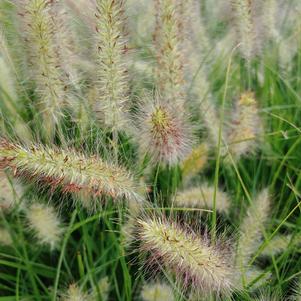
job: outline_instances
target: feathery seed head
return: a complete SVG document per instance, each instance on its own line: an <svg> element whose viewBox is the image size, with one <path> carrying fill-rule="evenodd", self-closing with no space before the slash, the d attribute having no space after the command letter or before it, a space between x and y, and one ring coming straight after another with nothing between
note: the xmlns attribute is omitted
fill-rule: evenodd
<svg viewBox="0 0 301 301"><path fill-rule="evenodd" d="M20 184L15 181L11 183L8 178L6 174L2 172L0 172L0 190L1 194L0 199L0 210L9 210L15 207L15 206L23 195L23 188Z"/></svg>
<svg viewBox="0 0 301 301"><path fill-rule="evenodd" d="M236 28L237 34L237 40L240 45L240 50L243 57L247 60L253 59L254 54L254 50L256 37L253 16L253 10L252 1L248 0L232 0L232 5L234 16L234 20Z"/></svg>
<svg viewBox="0 0 301 301"><path fill-rule="evenodd" d="M258 248L261 242L262 238L262 233L264 230L264 226L267 220L270 210L270 198L269 194L268 189L264 189L264 190L260 192L253 203L248 209L247 214L241 224L240 229L240 237L238 242L237 255L237 262L239 269L244 268L248 266L248 262L251 256Z"/></svg>
<svg viewBox="0 0 301 301"><path fill-rule="evenodd" d="M98 285L99 291L102 297L102 301L103 299L104 301L108 299L109 290L110 288L109 279L106 275L106 277L103 277L98 283Z"/></svg>
<svg viewBox="0 0 301 301"><path fill-rule="evenodd" d="M13 242L10 234L8 230L4 228L0 227L0 245L3 245L8 246L12 245Z"/></svg>
<svg viewBox="0 0 301 301"><path fill-rule="evenodd" d="M126 73L127 69L125 63L124 56L127 50L126 43L124 36L124 19L123 15L124 9L124 0L96 0L97 17L98 63L98 84L99 94L97 103L95 103L95 110L98 117L103 114L105 124L114 130L123 128L126 119L125 118L126 103L128 99L128 93Z"/></svg>
<svg viewBox="0 0 301 301"><path fill-rule="evenodd" d="M22 19L25 30L25 43L29 57L29 66L31 73L31 77L36 87L36 93L40 99L39 101L40 111L42 113L44 128L47 138L52 138L54 134L56 125L59 121L62 115L62 109L65 99L64 85L62 81L62 72L60 68L60 61L57 55L58 51L57 47L59 46L55 41L55 33L54 26L56 22L50 12L52 6L55 5L55 1L39 0L30 0L22 1L18 0L17 2L20 7L21 11L19 15Z"/></svg>
<svg viewBox="0 0 301 301"><path fill-rule="evenodd" d="M49 186L54 190L59 188L65 193L71 193L85 200L85 204L91 207L98 205L94 202L89 202L89 197L110 196L113 198L126 198L129 200L140 201L141 197L137 192L136 184L129 173L121 167L103 161L99 158L93 157L87 157L74 151L70 150L51 149L40 145L33 145L30 147L24 147L20 145L14 144L2 139L0 143L0 158L1 166L11 169L15 175L30 179Z"/></svg>
<svg viewBox="0 0 301 301"><path fill-rule="evenodd" d="M265 248L262 252L261 255L266 256L274 256L286 250L292 239L292 237L291 235L287 235L279 234L275 236L274 236L271 241L269 241ZM299 242L300 244L300 240L299 238Z"/></svg>
<svg viewBox="0 0 301 301"><path fill-rule="evenodd" d="M155 4L157 13L156 18L156 27L154 35L154 39L157 61L157 65L155 73L157 80L157 84L160 92L167 102L172 104L176 103L182 108L184 104L184 84L183 61L182 53L181 49L182 45L181 26L181 20L179 19L178 4L178 0L156 0Z"/></svg>
<svg viewBox="0 0 301 301"><path fill-rule="evenodd" d="M68 289L67 291L64 295L62 299L62 301L86 301L90 300L88 295L84 294L76 284L71 284Z"/></svg>
<svg viewBox="0 0 301 301"><path fill-rule="evenodd" d="M172 291L171 287L163 283L154 283L152 284L146 284L143 286L141 294L143 301L160 301L164 300L173 301L174 299L173 291Z"/></svg>
<svg viewBox="0 0 301 301"><path fill-rule="evenodd" d="M206 238L197 236L194 232L183 229L180 225L168 221L161 217L138 219L138 234L141 241L141 249L149 253L152 263L157 263L165 269L173 273L179 282L186 288L190 288L196 291L203 291L214 292L220 294L228 294L232 289L232 277L233 273L231 256L220 246L211 244Z"/></svg>
<svg viewBox="0 0 301 301"><path fill-rule="evenodd" d="M163 104L158 99L152 104L145 103L145 106L140 105L140 111L137 115L138 119L137 140L140 144L142 152L150 154L153 160L153 161L171 165L175 164L182 160L189 152L191 148L192 134L189 128L188 123L183 115L179 115L175 108L165 104Z"/></svg>
<svg viewBox="0 0 301 301"><path fill-rule="evenodd" d="M194 176L202 170L206 164L208 160L208 152L209 146L205 143L203 143L198 146L192 149L192 150L184 160L181 165L182 167L182 175L183 179L187 181L189 179Z"/></svg>
<svg viewBox="0 0 301 301"><path fill-rule="evenodd" d="M207 184L203 184L202 186L189 189L179 192L176 196L174 200L174 204L176 207L191 208L198 208L202 209L206 208L211 209L213 208L214 190L214 187ZM216 192L216 208L218 211L227 213L230 206L229 199L226 193L218 189Z"/></svg>
<svg viewBox="0 0 301 301"><path fill-rule="evenodd" d="M35 232L35 235L39 244L44 245L49 245L52 250L56 248L60 242L62 238L63 232L63 228L61 222L58 217L53 207L40 204L33 204L26 210L26 215L28 220L29 228Z"/></svg>
<svg viewBox="0 0 301 301"><path fill-rule="evenodd" d="M229 130L231 131L228 136L229 146L229 150L233 155L235 159L239 159L240 157L245 155L251 152L254 152L257 146L256 141L262 133L263 131L261 122L257 106L257 103L252 92L247 92L242 94L238 102L237 102L233 118L232 124Z"/></svg>

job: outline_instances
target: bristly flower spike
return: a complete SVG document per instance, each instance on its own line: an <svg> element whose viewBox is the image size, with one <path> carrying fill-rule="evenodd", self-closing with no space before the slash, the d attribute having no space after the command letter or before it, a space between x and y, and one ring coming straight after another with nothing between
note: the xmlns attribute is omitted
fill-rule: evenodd
<svg viewBox="0 0 301 301"><path fill-rule="evenodd" d="M89 202L89 197L108 196L114 199L119 198L125 198L130 201L139 201L143 198L137 193L136 185L131 175L124 168L104 161L100 158L94 157L88 157L71 150L52 149L39 145L33 145L30 147L23 147L21 145L10 143L2 138L0 145L0 162L2 167L11 169L16 176L28 178L32 181L50 186L51 190L61 189L63 193L72 193L82 198L87 206L98 205L93 202Z"/></svg>
<svg viewBox="0 0 301 301"><path fill-rule="evenodd" d="M270 196L267 188L260 192L253 203L248 209L247 214L243 220L240 229L240 237L238 243L237 252L237 256L236 260L239 270L248 268L248 263L252 254L254 254L260 245L263 235L264 227L270 212Z"/></svg>
<svg viewBox="0 0 301 301"><path fill-rule="evenodd" d="M30 0L22 1L18 0L21 10L19 14L22 18L23 23L26 29L25 34L25 43L29 57L29 65L31 73L31 78L34 82L35 87L35 91L39 99L38 100L39 109L42 115L44 128L46 134L46 138L51 140L55 133L55 129L62 116L62 109L65 104L65 88L62 79L62 71L60 67L60 61L57 54L57 49L58 45L55 41L55 32L54 27L55 21L50 13L51 8L54 4L54 1L40 0Z"/></svg>
<svg viewBox="0 0 301 301"><path fill-rule="evenodd" d="M185 87L183 67L183 55L181 50L183 41L181 33L181 22L178 7L179 9L178 0L156 0L155 4L156 18L156 27L154 35L154 47L156 52L157 64L155 74L157 81L157 86L161 95L166 102L172 105L177 104L179 108L183 108L185 100L184 87Z"/></svg>
<svg viewBox="0 0 301 301"><path fill-rule="evenodd" d="M127 70L124 57L127 51L126 41L124 35L124 28L125 24L123 15L124 11L124 0L96 0L97 29L98 51L97 55L98 59L98 100L95 104L96 115L101 118L102 113L103 115L104 123L113 130L119 130L123 129L126 120L125 115L128 97L127 78L126 74Z"/></svg>
<svg viewBox="0 0 301 301"><path fill-rule="evenodd" d="M83 293L80 289L76 284L71 284L65 294L63 295L62 300L63 301L88 301L92 299L88 296L88 294Z"/></svg>
<svg viewBox="0 0 301 301"><path fill-rule="evenodd" d="M211 209L213 208L214 192L214 187L207 184L204 184L199 187L195 187L178 192L174 200L173 204L175 207L188 208ZM227 213L229 209L230 205L229 198L226 193L218 189L216 192L216 210L222 212Z"/></svg>
<svg viewBox="0 0 301 301"><path fill-rule="evenodd" d="M62 224L57 215L54 208L50 206L48 206L41 204L32 204L26 211L27 218L29 227L30 230L34 231L36 237L39 244L49 246L51 250L53 250L58 247L63 235L63 228Z"/></svg>
<svg viewBox="0 0 301 301"><path fill-rule="evenodd" d="M159 283L145 284L142 288L141 296L143 300L144 301L162 301L164 300L173 301L175 300L173 292L171 288L171 287L166 284L158 282Z"/></svg>
<svg viewBox="0 0 301 301"><path fill-rule="evenodd" d="M184 114L179 114L175 106L169 105L157 98L155 100L142 103L137 114L138 125L137 123L137 140L143 153L148 153L154 162L158 162L169 165L173 165L182 161L188 154L191 150L193 137L193 133L189 127L188 118L185 118Z"/></svg>
<svg viewBox="0 0 301 301"><path fill-rule="evenodd" d="M252 92L246 92L241 95L239 100L236 105L235 111L234 111L232 123L229 129L228 139L229 149L230 153L233 155L234 159L238 159L243 156L255 151L258 145L257 142L263 132L262 124L260 118L256 100Z"/></svg>
<svg viewBox="0 0 301 301"><path fill-rule="evenodd" d="M147 217L138 219L138 235L141 242L141 251L146 251L150 256L150 266L158 264L174 275L179 283L185 288L191 289L195 291L202 291L213 292L219 294L229 294L233 289L232 285L233 267L232 257L229 253L229 249L222 247L222 243L218 244L214 244L209 241L207 237L198 235L190 230L183 229L181 225L169 221L161 217Z"/></svg>

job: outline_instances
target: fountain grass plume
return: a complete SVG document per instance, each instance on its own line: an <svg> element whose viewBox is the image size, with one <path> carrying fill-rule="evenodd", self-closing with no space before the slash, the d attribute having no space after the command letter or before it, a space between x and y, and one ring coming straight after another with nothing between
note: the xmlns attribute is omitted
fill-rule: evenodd
<svg viewBox="0 0 301 301"><path fill-rule="evenodd" d="M229 149L235 160L241 157L250 153L254 152L258 146L258 143L256 143L263 132L262 124L260 118L256 100L252 92L244 92L240 97L237 103L233 116L232 123L229 129L228 139Z"/></svg>
<svg viewBox="0 0 301 301"><path fill-rule="evenodd" d="M175 105L177 104L168 104L156 95L153 100L149 100L142 103L141 104L135 119L138 121L136 131L136 135L142 154L148 153L150 155L153 162L159 162L164 164L173 165L180 162L190 153L193 141L192 125L189 123L189 119L183 114L179 114L180 108Z"/></svg>
<svg viewBox="0 0 301 301"><path fill-rule="evenodd" d="M184 89L185 85L183 66L183 54L182 50L183 36L181 32L181 22L180 15L178 10L179 4L177 0L155 0L156 22L156 26L154 34L154 47L157 60L157 65L155 69L155 74L157 86L163 98L168 103L173 105L176 104L180 107L183 108L185 100L185 93Z"/></svg>
<svg viewBox="0 0 301 301"><path fill-rule="evenodd" d="M264 227L270 213L270 197L268 189L266 188L259 193L253 203L249 207L240 227L240 234L238 243L237 252L236 262L239 268L242 272L246 270L250 259L251 255L255 253L262 241Z"/></svg>
<svg viewBox="0 0 301 301"><path fill-rule="evenodd" d="M48 205L33 203L26 211L26 215L28 222L29 229L34 232L38 244L49 246L51 250L58 248L62 238L64 229L61 222L56 213L54 208Z"/></svg>
<svg viewBox="0 0 301 301"><path fill-rule="evenodd" d="M73 150L67 150L51 148L40 145L33 145L29 147L25 147L19 144L11 143L3 138L0 143L0 160L2 168L7 168L11 170L14 175L27 179L31 181L49 186L53 191L59 189L64 193L70 193L81 198L85 205L92 207L96 203L88 201L93 197L106 196L111 197L114 199L125 198L130 201L137 201L141 200L141 196L136 192L137 188L132 176L124 168L104 161L100 158L95 156L88 157Z"/></svg>
<svg viewBox="0 0 301 301"><path fill-rule="evenodd" d="M0 200L0 210L7 211L9 211L16 207L19 203L20 199L24 193L24 191L22 185L16 181L11 180L5 173L1 171L0 174L0 189L1 193Z"/></svg>
<svg viewBox="0 0 301 301"><path fill-rule="evenodd" d="M124 114L127 109L128 93L128 86L126 72L127 72L126 63L124 56L128 50L126 43L124 29L125 24L123 15L124 11L124 0L96 0L97 33L96 35L98 51L97 53L98 67L98 98L95 104L95 111L97 116L101 119L103 114L104 123L113 130L122 130L126 121L125 114Z"/></svg>
<svg viewBox="0 0 301 301"><path fill-rule="evenodd" d="M56 127L63 115L62 109L65 104L65 87L62 80L62 72L60 64L60 60L57 49L58 45L55 40L55 21L50 12L54 4L55 6L55 1L39 0L28 0L22 1L18 0L17 2L20 7L20 14L21 22L24 26L25 38L25 42L26 50L29 56L28 65L30 72L30 79L33 80L36 94L38 98L38 105L43 121L43 126L46 138L52 140L55 134Z"/></svg>
<svg viewBox="0 0 301 301"><path fill-rule="evenodd" d="M183 161L181 165L182 172L182 176L185 181L187 181L194 176L203 170L206 165L208 161L208 152L209 146L205 143L203 143L192 149L192 151L186 157Z"/></svg>
<svg viewBox="0 0 301 301"><path fill-rule="evenodd" d="M71 284L68 289L63 295L61 299L63 301L87 301L91 300L91 299L88 294L83 293L79 287L75 284Z"/></svg>
<svg viewBox="0 0 301 301"><path fill-rule="evenodd" d="M13 242L10 232L6 229L2 227L0 227L0 245L9 246L13 244Z"/></svg>
<svg viewBox="0 0 301 301"><path fill-rule="evenodd" d="M195 187L189 188L183 191L178 192L174 199L173 205L176 207L191 208L208 209L212 209L213 207L214 191L214 187L207 184L204 184L199 187ZM229 209L230 205L229 198L226 193L218 189L216 193L216 210L222 212L227 213Z"/></svg>
<svg viewBox="0 0 301 301"><path fill-rule="evenodd" d="M228 294L233 290L232 282L233 272L232 257L228 247L223 246L223 244L217 242L213 244L206 235L199 236L190 229L185 229L179 224L166 219L164 216L153 216L151 217L141 217L137 220L139 241L141 241L140 252L146 252L149 256L149 267L153 269L157 265L175 276L177 281L182 285L184 289L190 289L194 291L200 291L213 292L217 294Z"/></svg>
<svg viewBox="0 0 301 301"><path fill-rule="evenodd" d="M239 42L241 55L247 60L251 60L254 56L254 49L256 36L255 31L253 16L253 12L252 1L248 0L232 0L232 5L234 20L237 36L237 42Z"/></svg>
<svg viewBox="0 0 301 301"><path fill-rule="evenodd" d="M141 295L143 301L160 301L164 300L173 301L175 300L173 292L171 288L171 287L166 284L158 282L159 283L155 283L147 284L143 285Z"/></svg>

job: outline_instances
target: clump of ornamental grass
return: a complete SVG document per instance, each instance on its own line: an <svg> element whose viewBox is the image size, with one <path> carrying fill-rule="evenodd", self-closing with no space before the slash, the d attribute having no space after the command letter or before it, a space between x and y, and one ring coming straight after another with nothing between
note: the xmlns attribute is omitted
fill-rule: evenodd
<svg viewBox="0 0 301 301"><path fill-rule="evenodd" d="M43 122L43 127L47 139L53 139L57 126L63 115L62 109L66 102L65 87L62 80L62 71L60 65L60 60L58 56L58 45L55 38L55 25L56 21L50 12L56 1L38 0L27 0L23 2L18 0L17 3L20 8L21 23L25 34L24 38L28 60L29 75L34 84L39 109Z"/></svg>
<svg viewBox="0 0 301 301"><path fill-rule="evenodd" d="M124 0L97 0L96 3L97 14L96 12L97 22L97 44L98 50L97 54L98 64L98 97L95 104L95 109L96 115L100 116L103 114L104 123L113 130L122 129L126 121L125 114L128 97L128 85L126 77L127 70L124 57L127 51L124 29L124 19L123 15L124 9Z"/></svg>
<svg viewBox="0 0 301 301"><path fill-rule="evenodd" d="M5 173L1 171L0 174L0 189L1 193L0 200L0 209L5 210L3 211L8 211L12 209L17 205L19 205L19 202L23 194L24 193L23 188L17 181L11 181Z"/></svg>
<svg viewBox="0 0 301 301"><path fill-rule="evenodd" d="M224 247L222 243L218 242L213 243L206 235L199 235L190 229L186 229L178 223L169 220L162 216L154 216L150 217L140 217L137 221L137 228L138 238L141 243L140 251L149 255L149 266L154 269L157 266L167 271L173 275L178 283L183 286L183 289L190 289L196 292L213 292L217 294L228 294L233 290L233 285L232 281L234 272L231 253L228 246Z"/></svg>
<svg viewBox="0 0 301 301"><path fill-rule="evenodd" d="M124 168L104 161L96 156L88 157L73 150L66 150L46 147L41 145L34 145L27 147L2 139L0 145L0 158L1 166L10 170L17 176L28 179L32 182L49 186L53 191L59 189L64 193L70 193L80 198L84 206L92 207L98 205L94 202L89 202L90 198L96 198L100 196L108 196L114 199L125 198L131 201L137 201L141 200L141 196L137 192L137 188L132 176Z"/></svg>
<svg viewBox="0 0 301 301"><path fill-rule="evenodd" d="M58 248L62 238L64 229L60 220L53 206L35 203L30 206L30 207L26 209L26 215L28 222L29 229L34 232L34 236L37 238L37 243L41 245L49 246L51 250Z"/></svg>
<svg viewBox="0 0 301 301"><path fill-rule="evenodd" d="M166 300L171 301L175 300L174 297L173 291L170 286L164 283L157 282L157 283L146 284L142 287L141 296L143 300L144 301L159 301Z"/></svg>
<svg viewBox="0 0 301 301"><path fill-rule="evenodd" d="M254 152L258 146L258 140L262 134L263 131L256 100L252 92L244 92L240 97L238 101L233 115L233 119L229 130L228 139L229 151L235 159L239 159L241 157L250 153Z"/></svg>
<svg viewBox="0 0 301 301"><path fill-rule="evenodd" d="M10 232L7 229L0 227L0 245L8 246L12 245L13 242L12 239Z"/></svg>
<svg viewBox="0 0 301 301"><path fill-rule="evenodd" d="M87 301L91 300L87 294L83 293L79 287L75 284L71 284L68 289L63 295L61 299L63 301Z"/></svg>
<svg viewBox="0 0 301 301"><path fill-rule="evenodd" d="M255 27L253 17L253 5L254 5L253 1L247 0L232 0L232 5L234 20L237 36L237 43L239 43L239 48L242 56L247 60L249 60L253 58L255 54L254 49L256 37Z"/></svg>
<svg viewBox="0 0 301 301"><path fill-rule="evenodd" d="M195 187L187 189L183 191L178 192L174 199L173 204L176 207L190 208L209 209L213 208L214 195L215 187L204 184L199 187ZM229 209L230 205L229 198L226 193L217 188L216 195L216 210L222 212L227 213Z"/></svg>
<svg viewBox="0 0 301 301"><path fill-rule="evenodd" d="M168 104L164 101L156 97L153 101L145 102L140 106L139 111L136 116L138 121L136 134L142 154L149 154L153 162L160 162L164 164L173 165L182 161L188 154L191 150L193 135L188 119L183 114L179 114L179 107L175 104Z"/></svg>
<svg viewBox="0 0 301 301"><path fill-rule="evenodd" d="M237 249L236 263L238 268L243 275L248 269L249 265L249 261L251 257L258 249L262 241L263 233L266 222L270 213L270 196L267 188L259 193L253 203L249 207L240 227L240 232Z"/></svg>
<svg viewBox="0 0 301 301"><path fill-rule="evenodd" d="M178 105L179 108L183 108L185 100L185 93L184 89L185 83L184 78L182 45L183 41L183 37L181 33L181 22L180 15L178 10L179 4L177 0L155 0L156 22L156 26L154 34L154 46L157 63L155 70L155 78L157 79L156 83L160 93L167 103L174 105Z"/></svg>
<svg viewBox="0 0 301 301"><path fill-rule="evenodd" d="M205 143L203 143L193 148L183 161L181 165L182 174L183 180L187 182L188 180L203 170L208 160L208 152L209 146Z"/></svg>

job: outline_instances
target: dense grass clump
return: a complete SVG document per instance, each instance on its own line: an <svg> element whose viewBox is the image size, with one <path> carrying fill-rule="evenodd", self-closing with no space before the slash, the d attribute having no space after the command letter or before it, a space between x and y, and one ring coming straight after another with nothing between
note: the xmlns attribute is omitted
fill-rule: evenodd
<svg viewBox="0 0 301 301"><path fill-rule="evenodd" d="M301 159L301 4L299 0L282 1L264 0L0 0L0 301L48 300L53 301L203 301L301 300Z"/></svg>

